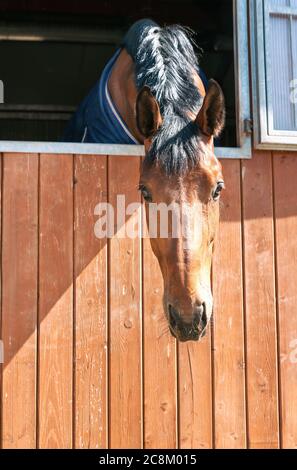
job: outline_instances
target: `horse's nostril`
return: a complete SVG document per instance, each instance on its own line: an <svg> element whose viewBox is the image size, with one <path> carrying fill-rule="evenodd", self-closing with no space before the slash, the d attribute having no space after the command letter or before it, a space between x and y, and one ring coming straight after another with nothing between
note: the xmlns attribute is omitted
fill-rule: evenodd
<svg viewBox="0 0 297 470"><path fill-rule="evenodd" d="M171 325L174 329L176 327L180 320L180 317L178 311L171 305L168 306L169 320Z"/></svg>
<svg viewBox="0 0 297 470"><path fill-rule="evenodd" d="M207 324L206 306L204 302L200 305L195 307L194 318L194 326L198 328L202 331L204 330Z"/></svg>
<svg viewBox="0 0 297 470"><path fill-rule="evenodd" d="M206 307L205 303L201 304L203 305L203 312L201 317L201 321L203 329L205 328L207 324L207 320Z"/></svg>

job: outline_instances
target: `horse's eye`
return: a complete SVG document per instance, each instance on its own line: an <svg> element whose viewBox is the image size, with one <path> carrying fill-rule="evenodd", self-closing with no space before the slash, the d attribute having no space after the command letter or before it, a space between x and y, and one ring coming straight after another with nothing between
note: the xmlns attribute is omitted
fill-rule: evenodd
<svg viewBox="0 0 297 470"><path fill-rule="evenodd" d="M139 189L141 192L143 199L147 202L152 202L152 197L150 193L146 187L141 185L140 184Z"/></svg>
<svg viewBox="0 0 297 470"><path fill-rule="evenodd" d="M213 195L213 200L215 201L219 199L221 191L222 191L223 188L224 190L224 183L223 181L219 181L217 184L217 185L214 191L213 192L212 197Z"/></svg>

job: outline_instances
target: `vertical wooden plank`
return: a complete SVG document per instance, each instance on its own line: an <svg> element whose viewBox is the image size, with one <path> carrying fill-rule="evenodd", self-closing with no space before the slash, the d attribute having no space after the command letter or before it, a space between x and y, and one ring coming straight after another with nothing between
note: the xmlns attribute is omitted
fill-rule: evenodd
<svg viewBox="0 0 297 470"><path fill-rule="evenodd" d="M297 226L297 205L296 190L297 158L296 154L275 153L273 156L274 170L275 200L275 221L277 266L277 284L279 324L280 379L281 388L280 395L282 442L283 448L297 448L297 360L297 313L296 309L297 301L297 244L296 240Z"/></svg>
<svg viewBox="0 0 297 470"><path fill-rule="evenodd" d="M73 164L73 155L50 155L42 154L40 158L40 226L39 271L40 294L39 301L39 443L39 448L72 448L72 391L73 301Z"/></svg>
<svg viewBox="0 0 297 470"><path fill-rule="evenodd" d="M222 164L226 189L222 195L220 227L215 245L213 271L214 319L214 392L215 448L246 448L245 395L245 362L244 339L243 298L242 265L241 209L240 160L224 160Z"/></svg>
<svg viewBox="0 0 297 470"><path fill-rule="evenodd" d="M109 244L109 280L110 336L110 437L110 448L140 448L142 444L141 421L141 316L140 312L141 252L141 243L139 237L129 238L125 233L126 229L136 222L140 223L140 209L131 216L124 217ZM109 201L115 209L115 221L120 212L116 210L117 195L124 195L126 206L131 203L140 202L140 196L138 188L140 159L135 157L122 157L110 156L108 164L108 183Z"/></svg>
<svg viewBox="0 0 297 470"><path fill-rule="evenodd" d="M179 415L179 447L185 449L193 449L212 448L212 378L211 355L211 332L209 328L207 335L198 343L187 343L178 345L178 363L179 393L178 397Z"/></svg>
<svg viewBox="0 0 297 470"><path fill-rule="evenodd" d="M2 313L2 337L4 344L3 397L3 414L2 418L3 442L3 448L36 448L36 338L37 304L37 281L38 247L37 225L38 217L38 155L32 154L4 154L3 218L3 240L2 263L3 288Z"/></svg>
<svg viewBox="0 0 297 470"><path fill-rule="evenodd" d="M107 428L107 241L106 237L100 239L95 237L94 228L98 216L93 215L95 208L99 203L107 200L107 165L106 156L76 155L75 160L75 250L74 254L75 266L75 386L75 401L74 405L75 421L75 448L106 448L108 435Z"/></svg>
<svg viewBox="0 0 297 470"><path fill-rule="evenodd" d="M163 307L163 280L157 260L152 251L145 220L143 222L144 228L143 251L143 315L144 335L143 339L144 357L143 367L144 371L144 448L174 449L178 446L177 427L177 380L176 341L170 334Z"/></svg>
<svg viewBox="0 0 297 470"><path fill-rule="evenodd" d="M267 152L255 152L251 160L242 162L243 209L244 221L245 312L247 346L246 344L247 358L248 444L252 448L277 448L279 444L278 425L277 358L274 263L274 239L273 218L271 154Z"/></svg>
<svg viewBox="0 0 297 470"><path fill-rule="evenodd" d="M3 410L2 389L3 367L2 362L4 358L3 355L4 351L2 331L2 254L3 250L2 239L2 194L3 190L2 183L2 179L3 157L0 152L0 247L1 245L0 254L0 268L1 266L0 273L0 340L2 341L0 346L1 348L0 354L2 354L2 358L0 355L0 448L4 447L3 446L2 429L3 417Z"/></svg>

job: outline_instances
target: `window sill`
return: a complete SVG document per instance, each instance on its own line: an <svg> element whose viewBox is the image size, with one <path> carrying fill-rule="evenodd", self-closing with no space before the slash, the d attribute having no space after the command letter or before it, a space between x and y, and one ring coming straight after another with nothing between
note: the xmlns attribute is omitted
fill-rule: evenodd
<svg viewBox="0 0 297 470"><path fill-rule="evenodd" d="M145 156L144 147L140 145L99 144L75 143L43 142L21 141L0 141L0 152L4 152L39 153L74 154L88 154L128 156ZM218 158L226 159L227 158L251 158L251 140L247 138L242 148L234 148L220 147L215 149L215 153Z"/></svg>

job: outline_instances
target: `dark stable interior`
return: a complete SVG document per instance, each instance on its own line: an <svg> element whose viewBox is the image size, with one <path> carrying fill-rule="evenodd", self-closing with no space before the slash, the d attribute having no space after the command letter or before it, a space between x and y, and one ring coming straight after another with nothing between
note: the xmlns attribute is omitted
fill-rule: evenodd
<svg viewBox="0 0 297 470"><path fill-rule="evenodd" d="M138 19L146 17L152 18L161 25L174 23L190 27L195 33L196 50L200 57L200 64L208 78L215 78L222 86L226 99L227 121L225 130L220 140L221 146L236 146L235 97L232 0L168 0L116 1L74 0L70 2L65 0L26 1L2 0L0 4L0 78L4 84L4 104L0 104L0 140L59 141L66 122L70 115L99 77L104 65L119 45L123 36L131 24Z"/></svg>

